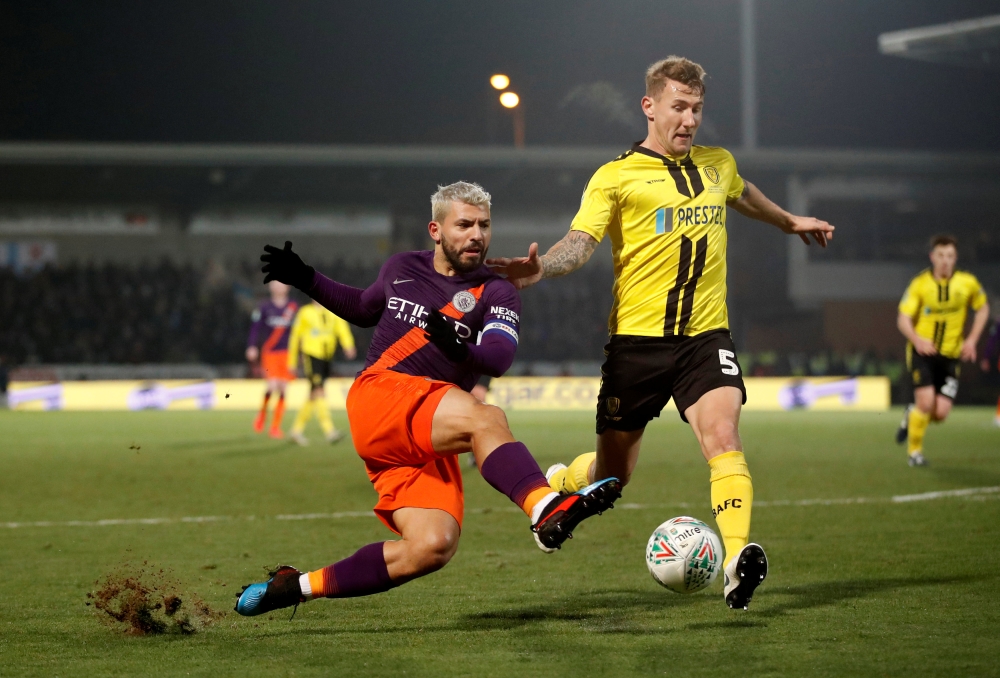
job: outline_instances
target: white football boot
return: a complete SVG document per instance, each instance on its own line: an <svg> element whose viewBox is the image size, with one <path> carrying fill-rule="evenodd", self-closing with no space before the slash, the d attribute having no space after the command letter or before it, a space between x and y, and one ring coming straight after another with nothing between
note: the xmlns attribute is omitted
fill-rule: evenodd
<svg viewBox="0 0 1000 678"><path fill-rule="evenodd" d="M550 486L552 486L553 490L562 494L567 493L565 486L565 473L562 478L562 482L557 486L552 485L552 479L553 475L560 471L565 471L567 468L566 464L558 463L550 466L545 473L546 480L550 482Z"/></svg>
<svg viewBox="0 0 1000 678"><path fill-rule="evenodd" d="M755 590L763 581L767 575L768 565L766 556L762 547L755 543L749 543L740 551L738 555L732 558L724 570L725 583L724 594L727 605L732 609L741 609L746 610Z"/></svg>

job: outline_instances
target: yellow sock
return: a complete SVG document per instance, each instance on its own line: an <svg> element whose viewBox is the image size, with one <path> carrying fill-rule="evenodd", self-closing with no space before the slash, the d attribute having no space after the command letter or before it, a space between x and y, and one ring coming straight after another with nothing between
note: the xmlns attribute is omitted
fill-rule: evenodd
<svg viewBox="0 0 1000 678"><path fill-rule="evenodd" d="M591 484L589 477L590 468L596 459L596 451L580 455L574 459L568 467L555 473L550 479L550 485L554 491L566 494L575 492Z"/></svg>
<svg viewBox="0 0 1000 678"><path fill-rule="evenodd" d="M312 409L312 401L306 401L298 412L291 429L292 433L299 434L303 433L305 427L311 415Z"/></svg>
<svg viewBox="0 0 1000 678"><path fill-rule="evenodd" d="M743 452L731 451L708 460L710 471L712 509L725 547L726 554L725 563L738 554L748 542L750 528L753 493L752 482Z"/></svg>
<svg viewBox="0 0 1000 678"><path fill-rule="evenodd" d="M328 406L323 396L319 396L316 400L312 401L314 410L324 434L328 437L334 433L335 427L329 412Z"/></svg>
<svg viewBox="0 0 1000 678"><path fill-rule="evenodd" d="M908 423L908 454L912 455L918 452L922 452L923 441L925 433L930 421L930 414L923 412L915 407L910 411Z"/></svg>

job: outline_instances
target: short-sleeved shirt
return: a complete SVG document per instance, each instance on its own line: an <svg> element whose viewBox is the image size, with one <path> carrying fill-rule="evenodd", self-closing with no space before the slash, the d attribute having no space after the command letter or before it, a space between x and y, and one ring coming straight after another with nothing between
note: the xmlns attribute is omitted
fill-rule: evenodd
<svg viewBox="0 0 1000 678"><path fill-rule="evenodd" d="M939 280L934 277L931 269L926 269L912 280L899 304L899 312L913 319L915 332L920 336L933 342L942 356L950 358L960 358L968 307L978 311L986 302L987 298L981 285L974 275L964 271L955 271L948 280Z"/></svg>
<svg viewBox="0 0 1000 678"><path fill-rule="evenodd" d="M295 317L288 344L289 352L289 368L293 369L297 366L298 352L322 360L331 360L339 343L345 349L352 349L355 345L349 324L328 310L317 304L309 304L300 309Z"/></svg>
<svg viewBox="0 0 1000 678"><path fill-rule="evenodd" d="M726 296L727 202L740 198L745 186L731 153L719 147L694 146L688 155L679 159L663 156L636 144L632 149L598 169L589 182L571 229L582 231L601 241L606 235L611 239L615 270L614 303L609 320L610 334L649 336L690 336L728 327Z"/></svg>

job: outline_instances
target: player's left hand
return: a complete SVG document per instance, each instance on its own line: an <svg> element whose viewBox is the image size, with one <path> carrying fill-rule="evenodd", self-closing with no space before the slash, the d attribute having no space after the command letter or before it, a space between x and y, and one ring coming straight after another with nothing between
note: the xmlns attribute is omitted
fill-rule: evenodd
<svg viewBox="0 0 1000 678"><path fill-rule="evenodd" d="M798 235L806 245L810 245L810 235L821 247L826 247L829 241L832 240L835 227L825 221L812 217L792 216L789 225L785 230L786 233Z"/></svg>
<svg viewBox="0 0 1000 678"><path fill-rule="evenodd" d="M977 351L976 344L969 339L966 339L963 343L961 351L961 360L968 362L975 362L977 357Z"/></svg>
<svg viewBox="0 0 1000 678"><path fill-rule="evenodd" d="M286 241L283 250L267 244L264 248L265 252L260 258L265 264L261 269L266 275L264 279L265 284L274 280L290 285L305 292L311 288L315 272L314 268L305 264L296 252L292 252L292 245L291 241Z"/></svg>
<svg viewBox="0 0 1000 678"><path fill-rule="evenodd" d="M432 310L427 319L425 337L442 351L451 361L458 363L464 362L469 354L469 347L458 335L452 323L440 311Z"/></svg>

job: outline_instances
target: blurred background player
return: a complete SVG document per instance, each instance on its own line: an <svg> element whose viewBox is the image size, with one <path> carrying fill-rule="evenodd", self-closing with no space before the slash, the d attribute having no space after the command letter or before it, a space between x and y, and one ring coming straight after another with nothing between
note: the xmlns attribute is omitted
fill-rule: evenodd
<svg viewBox="0 0 1000 678"><path fill-rule="evenodd" d="M1000 315L997 320L992 329L985 346L983 359L980 366L984 373L995 370L998 378L1000 378ZM1000 427L1000 396L998 396L997 407L994 423L995 426Z"/></svg>
<svg viewBox="0 0 1000 678"><path fill-rule="evenodd" d="M525 258L491 260L491 264L519 288L578 270L587 262L606 234L612 240L615 269L614 296L597 409L597 452L578 456L569 466L553 465L548 474L553 488L567 493L610 475L628 482L636 464L645 427L672 398L683 421L689 422L709 466L712 510L726 548L724 602L732 609L745 609L768 571L764 548L749 541L753 489L738 429L741 408L747 395L730 330L727 306L727 206L748 217L774 225L786 234L797 235L808 245L811 237L825 247L835 228L814 217L792 215L768 199L759 189L739 176L733 155L723 148L692 145L702 122L705 92L704 68L687 59L673 55L648 67L641 107L647 121L647 137L628 151L599 168L589 181L568 234L539 259L534 242Z"/></svg>
<svg viewBox="0 0 1000 678"><path fill-rule="evenodd" d="M897 443L907 442L909 466L924 466L928 463L922 452L925 433L929 422L943 422L949 414L958 391L961 361L976 362L978 342L989 319L989 309L985 292L976 277L969 273L956 270L957 256L957 240L951 236L939 235L932 238L929 256L932 266L916 276L906 290L898 308L897 327L908 342L906 349L907 365L913 381L914 403L907 408L897 433ZM968 337L962 338L969 306L976 312Z"/></svg>
<svg viewBox="0 0 1000 678"><path fill-rule="evenodd" d="M324 383L331 373L331 365L339 342L345 357L352 361L357 355L354 339L349 324L319 304L314 301L300 308L295 317L288 342L288 369L294 375L301 354L303 376L310 382L310 394L295 418L290 433L290 439L300 445L307 445L308 441L303 433L311 414L315 414L327 441L331 443L339 442L343 437L343 433L337 430L330 415L324 392Z"/></svg>
<svg viewBox="0 0 1000 678"><path fill-rule="evenodd" d="M277 281L271 281L268 285L270 298L260 304L253 314L246 352L246 359L252 363L259 359L261 376L266 380L266 389L260 411L254 423L254 431L260 433L264 431L269 401L276 392L278 397L269 433L271 438L282 439L281 423L285 406L285 394L286 384L295 377L288 369L288 347L289 329L299 305L289 299L290 286Z"/></svg>

